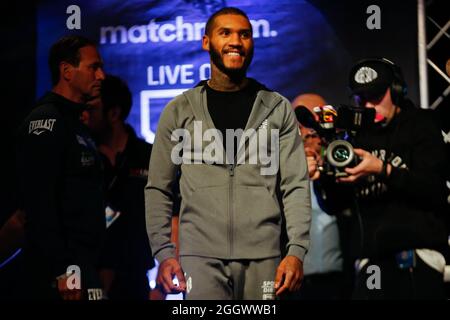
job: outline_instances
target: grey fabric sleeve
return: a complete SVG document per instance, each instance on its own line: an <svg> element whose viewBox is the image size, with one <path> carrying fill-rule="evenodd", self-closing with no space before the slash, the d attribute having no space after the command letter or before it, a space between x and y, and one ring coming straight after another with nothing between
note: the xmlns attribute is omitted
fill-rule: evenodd
<svg viewBox="0 0 450 320"><path fill-rule="evenodd" d="M176 253L175 244L171 242L171 222L174 198L173 189L173 185L176 181L176 177L179 167L172 161L171 157L172 149L179 141L171 141L171 136L174 130L177 129L175 118L175 111L177 107L177 101L179 102L182 97L178 97L173 100L164 108L159 121L156 135L150 159L148 181L145 190L146 226L150 243L154 256L160 263L169 258L176 258Z"/></svg>
<svg viewBox="0 0 450 320"><path fill-rule="evenodd" d="M311 217L311 209L310 188L307 164L303 144L298 132L298 125L293 111L288 101L284 98L281 110L284 114L283 123L280 133L280 186L286 221L286 225L288 238L287 249L287 255L292 255L298 257L302 262L309 246L309 232Z"/></svg>

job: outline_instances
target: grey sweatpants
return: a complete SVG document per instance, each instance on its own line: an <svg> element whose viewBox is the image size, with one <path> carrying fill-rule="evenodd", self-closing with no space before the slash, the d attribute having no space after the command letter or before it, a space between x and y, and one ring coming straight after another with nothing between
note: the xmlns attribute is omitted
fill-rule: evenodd
<svg viewBox="0 0 450 320"><path fill-rule="evenodd" d="M185 274L186 284L186 300L273 300L275 297L274 284L276 269L280 261L279 257L257 260L224 260L212 258L193 256L181 256L180 259L183 270Z"/></svg>

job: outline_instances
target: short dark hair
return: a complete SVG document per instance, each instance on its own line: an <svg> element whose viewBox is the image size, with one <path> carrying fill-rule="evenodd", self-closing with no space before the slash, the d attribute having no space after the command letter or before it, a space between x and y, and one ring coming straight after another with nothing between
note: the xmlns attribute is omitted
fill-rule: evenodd
<svg viewBox="0 0 450 320"><path fill-rule="evenodd" d="M235 7L225 7L213 13L210 17L209 17L205 27L205 35L210 35L214 22L215 18L221 15L225 15L230 14L235 15L239 15L245 17L250 23L250 21L246 13L240 9Z"/></svg>
<svg viewBox="0 0 450 320"><path fill-rule="evenodd" d="M114 107L118 107L120 110L120 119L124 121L128 116L130 112L132 104L132 95L130 90L128 86L125 81L118 77L113 75L106 75L106 76L101 85L101 99L103 106L103 111L105 114Z"/></svg>
<svg viewBox="0 0 450 320"><path fill-rule="evenodd" d="M59 67L60 63L64 61L74 66L78 66L80 61L80 56L79 49L88 46L97 46L92 40L81 36L75 35L71 35L69 36L64 36L54 43L50 49L48 61L49 66L51 74L52 86L56 85L60 79L60 74Z"/></svg>

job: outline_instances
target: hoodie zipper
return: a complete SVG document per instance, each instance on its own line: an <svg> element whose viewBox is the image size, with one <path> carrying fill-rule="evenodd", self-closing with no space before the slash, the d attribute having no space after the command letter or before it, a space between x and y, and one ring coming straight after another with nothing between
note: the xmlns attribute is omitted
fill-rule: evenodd
<svg viewBox="0 0 450 320"><path fill-rule="evenodd" d="M234 196L234 176L235 172L236 162L237 155L235 155L235 160L233 164L229 165L227 169L229 174L228 202L227 204L228 220L229 223L228 228L228 239L229 249L228 251L230 259L233 254L233 224L234 220L233 218L234 212L233 208ZM203 95L200 102L202 106L202 110L204 111L206 106L204 104ZM206 95L206 91L202 93ZM204 114L204 115L206 119L206 114Z"/></svg>
<svg viewBox="0 0 450 320"><path fill-rule="evenodd" d="M231 258L233 255L233 249L234 243L233 245L234 240L233 233L233 228L234 218L233 220L234 212L233 208L234 202L234 183L235 165L234 163L229 166L229 199L228 204L229 226L228 230L229 238L229 257Z"/></svg>
<svg viewBox="0 0 450 320"><path fill-rule="evenodd" d="M237 160L237 154L240 150L236 150L235 158L234 159L234 163L229 165L227 170L229 174L228 203L228 212L229 220L228 231L229 255L230 259L234 253L233 247L234 248L233 226L234 222L234 212L233 208L234 204L234 181L235 171ZM204 116L206 119L205 109L206 107L204 103L204 99L203 95L206 95L206 92L202 92L202 97L200 102L201 104ZM258 94L253 103L255 104L258 98ZM205 90L203 86L202 91Z"/></svg>

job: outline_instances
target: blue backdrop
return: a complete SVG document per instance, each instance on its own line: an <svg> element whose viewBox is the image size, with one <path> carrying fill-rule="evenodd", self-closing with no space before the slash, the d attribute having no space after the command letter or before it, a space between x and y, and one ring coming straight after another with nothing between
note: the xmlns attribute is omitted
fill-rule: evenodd
<svg viewBox="0 0 450 320"><path fill-rule="evenodd" d="M152 143L161 110L171 98L194 85L199 81L209 77L209 55L201 49L201 39L205 22L211 13L223 6L236 6L246 11L254 27L255 47L254 59L248 74L290 99L303 92L314 91L323 95L331 102L347 102L346 77L352 58L321 10L306 1L291 0L277 1L266 0L224 1L177 0L167 1L116 0L84 1L64 0L43 2L38 6L37 96L41 95L50 88L50 77L47 65L48 51L52 43L65 34L75 33L87 36L98 42L100 51L105 63L105 71L123 78L129 85L133 93L133 108L128 120L140 135ZM70 15L65 12L69 5L79 5L81 12L81 30L67 30L66 22ZM364 12L360 13L365 23Z"/></svg>

